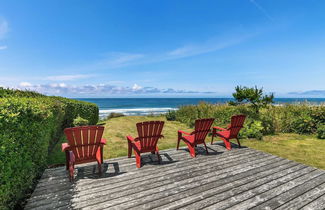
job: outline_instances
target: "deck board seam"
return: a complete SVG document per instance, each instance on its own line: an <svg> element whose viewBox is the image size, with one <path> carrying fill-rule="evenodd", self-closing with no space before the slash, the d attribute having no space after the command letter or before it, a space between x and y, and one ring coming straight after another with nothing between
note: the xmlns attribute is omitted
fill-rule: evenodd
<svg viewBox="0 0 325 210"><path fill-rule="evenodd" d="M152 174L149 174L150 172L158 170L156 169L151 169L143 172L148 172L144 175L146 176L150 176ZM187 163L186 161L186 166L189 166L196 160L190 159L189 158ZM123 179L124 180L119 180L117 177L116 180L114 182L110 182L110 184L119 183L122 181L127 180L127 178ZM166 169L176 167L171 165L169 166L171 167L166 167L169 165L163 165L161 166L165 168L161 168L164 169ZM234 153L234 154L230 156L232 158L236 157L240 157L240 154L238 154ZM258 154L253 152L246 155L246 157L251 155L255 155ZM82 183L85 184L91 184L97 181L89 181L91 182ZM225 160L229 157L223 157L221 160ZM49 185L43 187L46 189ZM65 180L68 181L67 177L65 177ZM214 161L216 160L211 160L211 162ZM142 171L138 171L141 173L141 172L143 173ZM221 159L217 159L219 160ZM159 169L161 169L160 167ZM144 177L143 175L142 177ZM42 187L44 186L40 186Z"/></svg>
<svg viewBox="0 0 325 210"><path fill-rule="evenodd" d="M315 179L324 175L325 175L325 173L322 173L317 176L302 183L297 185L290 189L282 192L278 195L276 195L270 198L270 199L263 202L262 202L256 206L252 208L257 208L257 207L262 205L270 200L274 199L291 190L295 190L294 189L299 187L313 180L314 179ZM306 191L299 194L297 195L299 196L295 197L296 198L309 191L317 187L314 187ZM320 185L324 183L325 183L325 181L323 182L321 182ZM293 198L288 201L289 202L291 200L293 200Z"/></svg>
<svg viewBox="0 0 325 210"><path fill-rule="evenodd" d="M115 205L120 205L124 203L131 201L129 200L127 201L118 203ZM86 207L92 206L98 204L97 202L96 204L90 205L89 205ZM130 200L136 200L142 198L140 197L141 198L136 198ZM188 189L184 190L180 191L182 192L189 190ZM206 185L210 183L212 182L207 182L209 183L203 184ZM157 193L152 193L154 194L161 193L159 192L155 192ZM225 174L223 173L219 174L217 175L220 175ZM214 176L212 173L211 177ZM108 201L103 201L105 202L100 202L103 203ZM147 196L145 195L143 196L141 197L143 197ZM261 164L264 160L265 163L264 159L262 162L261 160ZM112 199L115 200L117 199ZM110 201L112 201L111 199Z"/></svg>
<svg viewBox="0 0 325 210"><path fill-rule="evenodd" d="M256 174L265 173L266 172L272 170L272 168L266 168L265 170L257 172L257 173L238 178L237 177L231 180L234 182L238 181L239 180L248 179L251 177L256 176ZM288 165L288 167L283 169L284 170L285 170L298 166L298 164L291 165L289 165L293 163L287 162L277 167L279 167L284 165ZM257 169L262 168L268 166L268 165L264 165L248 170L250 171L259 170ZM254 181L256 180L252 180L238 185L235 187L238 187L249 183ZM224 193L225 192L230 190L228 189L226 189L217 193L218 194ZM243 172L235 175L238 176L241 174L245 174L249 171L245 171ZM203 191L199 191L199 192L192 194L191 195L191 196L195 196L195 195L200 193ZM184 206L193 204L193 202L189 202L189 203L184 204ZM203 199L208 198L213 196L217 194L214 194L206 197ZM258 178L263 178L267 176L269 176L269 174L265 175ZM222 178L225 180L229 179L228 177L224 177L226 178ZM156 206L153 208L158 208L162 206ZM144 204L146 203L140 203L142 204L136 205L139 206ZM272 163L269 165L277 163L278 162L276 162ZM204 185L207 185L211 183L208 183ZM190 189L185 190L188 191L192 189ZM213 189L214 188L210 188L209 190ZM222 180L221 178L220 180ZM145 202L147 203L149 202Z"/></svg>
<svg viewBox="0 0 325 210"><path fill-rule="evenodd" d="M273 159L278 159L276 157L268 156L266 156L266 158ZM239 165L243 162L238 163L234 162L234 165L233 166ZM253 152L251 155L253 156L250 158L254 158L256 156ZM65 189L63 190L61 191L63 191L67 190ZM265 159L262 160L265 161ZM63 200L65 200L64 198ZM207 166L208 168L208 165Z"/></svg>
<svg viewBox="0 0 325 210"><path fill-rule="evenodd" d="M254 198L254 195L246 199L242 200L239 202L227 207L227 208L231 208L232 207L248 200L252 198L253 196ZM292 181L301 177L307 174L302 174L290 180L291 181ZM268 183L272 181L274 181L280 178L289 175L287 174L284 175L278 178L267 182L267 183L263 184L264 185ZM245 191L234 195L239 195L244 193L248 191L247 189L247 191ZM275 186L278 187L279 187L287 183L282 183L282 184ZM261 186L257 186L255 187L254 187L250 189L249 190L252 190ZM261 192L263 193L267 192L273 189L268 189L268 190ZM314 169L309 172L310 173L318 170L316 169ZM207 206L207 207L217 204L215 203L214 204ZM308 168L308 166L306 166L302 169L307 168ZM288 174L294 173L292 172Z"/></svg>

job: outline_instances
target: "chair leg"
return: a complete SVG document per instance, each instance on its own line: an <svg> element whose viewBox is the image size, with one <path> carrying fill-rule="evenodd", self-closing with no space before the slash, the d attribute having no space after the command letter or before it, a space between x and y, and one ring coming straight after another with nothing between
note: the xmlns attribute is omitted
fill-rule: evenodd
<svg viewBox="0 0 325 210"><path fill-rule="evenodd" d="M231 150L231 144L229 140L229 139L224 138L220 138L224 141L225 146L227 150Z"/></svg>
<svg viewBox="0 0 325 210"><path fill-rule="evenodd" d="M74 181L74 171L75 159L74 155L72 151L68 151L69 161L69 178L71 182Z"/></svg>
<svg viewBox="0 0 325 210"><path fill-rule="evenodd" d="M206 151L206 153L209 154L208 151L207 147L205 142L202 143L204 144Z"/></svg>
<svg viewBox="0 0 325 210"><path fill-rule="evenodd" d="M98 172L100 176L102 173L102 164L100 163L98 163Z"/></svg>
<svg viewBox="0 0 325 210"><path fill-rule="evenodd" d="M73 182L74 180L74 163L70 163L69 166L69 178L70 182Z"/></svg>
<svg viewBox="0 0 325 210"><path fill-rule="evenodd" d="M211 146L213 144L214 136L214 134L212 134L211 142Z"/></svg>
<svg viewBox="0 0 325 210"><path fill-rule="evenodd" d="M103 145L100 146L101 158L101 163L103 163Z"/></svg>
<svg viewBox="0 0 325 210"><path fill-rule="evenodd" d="M156 148L156 153L159 164L161 164L161 157L160 157L158 148Z"/></svg>
<svg viewBox="0 0 325 210"><path fill-rule="evenodd" d="M67 150L65 151L66 157L66 170L69 170L69 151Z"/></svg>
<svg viewBox="0 0 325 210"><path fill-rule="evenodd" d="M128 143L128 158L131 158L132 150L132 145L129 141Z"/></svg>
<svg viewBox="0 0 325 210"><path fill-rule="evenodd" d="M191 143L187 143L188 148L191 156L194 157L196 157L195 148L195 146L190 144Z"/></svg>
<svg viewBox="0 0 325 210"><path fill-rule="evenodd" d="M136 167L139 168L141 167L141 156L139 152L135 151L136 161Z"/></svg>
<svg viewBox="0 0 325 210"><path fill-rule="evenodd" d="M177 148L176 148L178 151L179 147L179 146L181 138L181 134L179 133L178 135Z"/></svg>
<svg viewBox="0 0 325 210"><path fill-rule="evenodd" d="M236 137L239 148L241 148L241 146L240 142L238 138L237 139Z"/></svg>

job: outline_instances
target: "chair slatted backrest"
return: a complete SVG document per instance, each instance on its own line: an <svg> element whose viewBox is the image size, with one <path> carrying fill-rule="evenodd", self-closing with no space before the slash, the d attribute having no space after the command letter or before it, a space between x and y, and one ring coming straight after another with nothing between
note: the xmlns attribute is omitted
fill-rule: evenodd
<svg viewBox="0 0 325 210"><path fill-rule="evenodd" d="M231 117L231 124L229 128L230 132L230 138L237 138L237 136L241 128L243 127L246 116L244 115L236 115Z"/></svg>
<svg viewBox="0 0 325 210"><path fill-rule="evenodd" d="M159 138L163 137L163 135L161 135L164 124L164 122L162 121L148 121L146 122L141 122L136 124L138 133L138 135L137 139L140 140L141 149L148 150L155 149Z"/></svg>
<svg viewBox="0 0 325 210"><path fill-rule="evenodd" d="M67 128L64 131L71 149L75 155L76 161L80 160L95 159L102 137L104 129L104 127L102 126L83 126L79 127Z"/></svg>
<svg viewBox="0 0 325 210"><path fill-rule="evenodd" d="M196 142L200 142L204 141L207 135L211 130L211 127L214 121L214 119L213 118L209 118L205 119L199 119L195 121L195 131L191 133L195 135L195 140Z"/></svg>

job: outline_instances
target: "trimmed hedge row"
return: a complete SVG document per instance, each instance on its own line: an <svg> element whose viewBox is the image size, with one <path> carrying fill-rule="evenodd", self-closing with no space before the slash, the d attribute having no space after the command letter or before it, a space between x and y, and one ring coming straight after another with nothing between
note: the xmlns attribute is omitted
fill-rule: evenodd
<svg viewBox="0 0 325 210"><path fill-rule="evenodd" d="M95 104L79 101L58 97L48 97L38 94L34 95L27 91L27 97L20 97L24 94L20 92L18 98L15 93L11 94L15 97L6 96L1 98L0 95L0 209L10 209L15 208L32 188L34 184L35 179L40 176L46 165L49 147L55 144L62 134L63 128L71 126L74 119L79 115L87 120L92 124L96 124L98 120L98 108Z"/></svg>
<svg viewBox="0 0 325 210"><path fill-rule="evenodd" d="M217 104L201 103L198 105L192 105L182 106L176 111L169 112L166 117L170 120L176 120L185 123L190 126L194 126L195 119L212 117L215 118L215 125L221 126L225 126L229 123L231 115L240 114L245 114L247 118L244 129L240 133L242 137L249 137L262 138L262 136L267 134L282 133L315 134L324 128L321 126L325 124L325 105L314 106L307 104L286 104L279 106L270 106L261 109L258 115L250 106L246 105L233 106L225 104Z"/></svg>

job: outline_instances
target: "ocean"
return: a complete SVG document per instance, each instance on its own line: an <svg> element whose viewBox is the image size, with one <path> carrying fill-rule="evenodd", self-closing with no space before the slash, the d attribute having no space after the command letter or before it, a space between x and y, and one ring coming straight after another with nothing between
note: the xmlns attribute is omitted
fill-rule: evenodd
<svg viewBox="0 0 325 210"><path fill-rule="evenodd" d="M94 103L99 106L99 112L100 118L107 116L112 112L117 113L121 113L125 115L142 115L155 114L153 115L162 114L168 112L168 110L177 110L178 106L185 105L197 104L203 101L210 103L225 103L233 99L230 98L77 98L80 100ZM297 103L308 102L318 104L325 103L325 98L277 98L274 100L276 104L291 103Z"/></svg>

